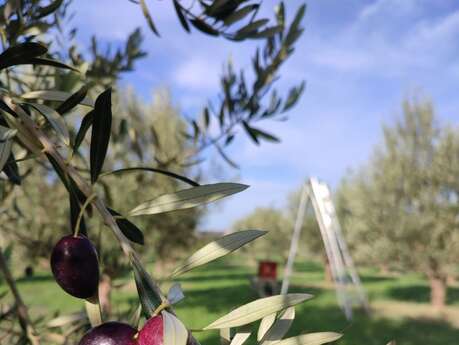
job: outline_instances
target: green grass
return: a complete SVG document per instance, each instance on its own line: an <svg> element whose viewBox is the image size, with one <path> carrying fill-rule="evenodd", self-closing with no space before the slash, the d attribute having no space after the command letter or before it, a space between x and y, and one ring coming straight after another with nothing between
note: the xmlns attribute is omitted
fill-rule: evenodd
<svg viewBox="0 0 459 345"><path fill-rule="evenodd" d="M313 294L314 298L297 307L296 317L288 336L298 335L302 332L333 331L344 332L344 337L337 343L341 345L362 345L385 344L392 339L396 339L400 345L417 345L421 344L438 345L450 345L459 343L459 328L435 315L428 305L429 293L428 286L421 276L412 274L395 277L384 277L370 271L362 273L362 279L373 305L385 307L383 313L377 308L371 317L357 311L353 321L348 323L337 305L334 290L323 283L323 272L321 267L311 263L296 265L296 272L293 277L291 292L305 292ZM249 279L254 273L254 269L238 265L233 266L227 260L184 275L180 281L187 297L175 307L178 314L188 327L194 329L201 328L233 308L257 298L255 292L250 289ZM33 314L49 315L57 312L64 313L81 310L82 306L81 302L65 294L48 274L36 274L33 278L19 281L18 286L27 304L31 306ZM121 308L137 300L131 284L113 293L114 305ZM448 301L450 305L447 309L459 316L459 288L454 287L449 290ZM194 334L204 344L219 344L218 332L200 332ZM118 282L129 282L129 277ZM0 284L0 293L6 288Z"/></svg>

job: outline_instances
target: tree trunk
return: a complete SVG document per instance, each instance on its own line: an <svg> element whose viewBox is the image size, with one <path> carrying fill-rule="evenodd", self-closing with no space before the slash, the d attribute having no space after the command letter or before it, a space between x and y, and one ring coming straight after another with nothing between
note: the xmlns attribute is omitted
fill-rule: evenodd
<svg viewBox="0 0 459 345"><path fill-rule="evenodd" d="M437 309L441 309L445 306L446 302L447 290L447 281L446 277L439 274L429 274L430 292L430 299L431 305Z"/></svg>
<svg viewBox="0 0 459 345"><path fill-rule="evenodd" d="M99 285L99 298L100 304L102 311L105 315L110 315L111 311L111 299L112 281L111 277L107 274L103 272Z"/></svg>

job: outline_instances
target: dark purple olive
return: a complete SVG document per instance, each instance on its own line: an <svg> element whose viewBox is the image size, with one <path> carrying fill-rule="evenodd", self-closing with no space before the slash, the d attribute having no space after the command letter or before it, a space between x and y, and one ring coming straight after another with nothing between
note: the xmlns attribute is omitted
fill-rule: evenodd
<svg viewBox="0 0 459 345"><path fill-rule="evenodd" d="M99 268L97 254L95 249L91 242L85 237L80 235L78 236L69 235L62 238L54 247L51 257L51 268L54 276L57 282L66 292L75 297L87 299L95 296L98 290L99 276Z"/></svg>
<svg viewBox="0 0 459 345"><path fill-rule="evenodd" d="M137 342L134 337L138 331L129 325L119 322L107 322L93 328L86 333L80 341L78 345L137 345Z"/></svg>

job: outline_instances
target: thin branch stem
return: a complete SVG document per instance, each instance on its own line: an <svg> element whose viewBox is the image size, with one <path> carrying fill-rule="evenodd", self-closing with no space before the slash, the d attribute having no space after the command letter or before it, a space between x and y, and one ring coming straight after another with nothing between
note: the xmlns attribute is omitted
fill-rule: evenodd
<svg viewBox="0 0 459 345"><path fill-rule="evenodd" d="M21 327L24 333L29 340L32 345L41 345L36 335L28 314L28 311L17 288L15 281L8 267L5 256L4 256L2 247L0 245L0 269L4 276L7 285L12 293L15 300L16 306L16 311L19 321Z"/></svg>

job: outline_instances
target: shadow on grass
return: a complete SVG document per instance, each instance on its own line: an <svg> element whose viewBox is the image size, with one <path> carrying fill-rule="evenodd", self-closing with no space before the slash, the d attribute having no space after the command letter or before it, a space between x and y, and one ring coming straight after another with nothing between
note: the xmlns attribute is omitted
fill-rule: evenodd
<svg viewBox="0 0 459 345"><path fill-rule="evenodd" d="M28 277L22 277L17 279L16 281L20 283L29 282L37 282L53 281L54 279L52 275L48 274L41 274L37 273L32 276Z"/></svg>
<svg viewBox="0 0 459 345"><path fill-rule="evenodd" d="M438 345L443 345L456 344L459 338L459 329L455 328L444 322L439 322L415 319L393 320L375 317L370 317L361 312L354 315L354 319L351 323L345 319L341 310L337 307L322 307L305 304L298 309L295 323L294 321L292 328L287 336L291 336L306 332L335 331L344 333L343 338L336 344L343 345L353 345L357 344L374 345L382 345L393 339L399 344L406 345L417 345L421 344Z"/></svg>
<svg viewBox="0 0 459 345"><path fill-rule="evenodd" d="M396 300L411 302L426 303L430 303L430 288L425 285L411 285L409 286L393 287L387 291L387 295ZM447 304L455 304L459 303L459 288L455 287L449 287L447 297Z"/></svg>

